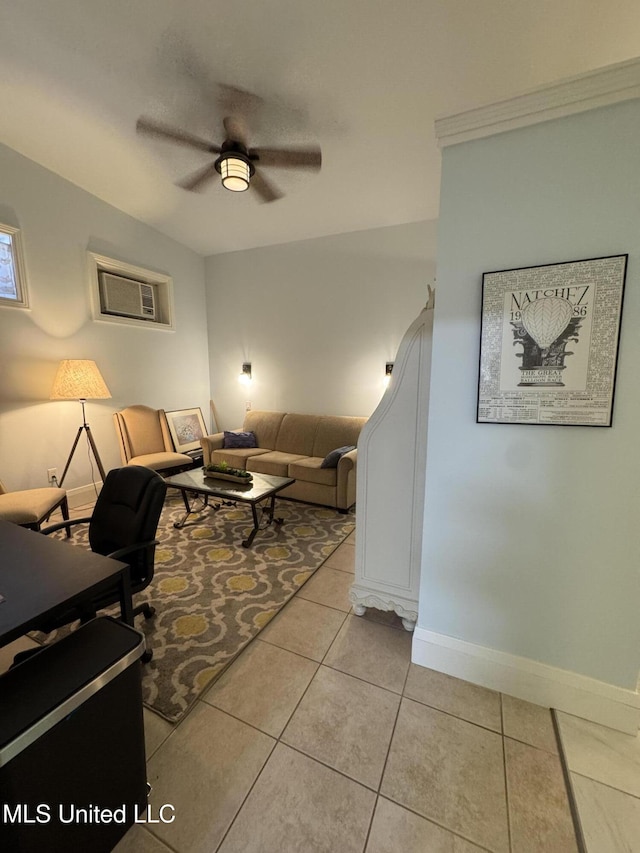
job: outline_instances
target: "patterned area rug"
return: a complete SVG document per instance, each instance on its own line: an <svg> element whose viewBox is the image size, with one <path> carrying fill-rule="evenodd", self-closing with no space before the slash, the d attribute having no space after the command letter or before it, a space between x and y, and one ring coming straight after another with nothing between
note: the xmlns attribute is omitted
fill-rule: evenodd
<svg viewBox="0 0 640 853"><path fill-rule="evenodd" d="M272 525L258 532L251 548L242 548L241 543L252 527L250 507L239 505L190 516L189 525L177 530L172 525L184 515L182 498L170 496L167 500L158 531L154 580L146 590L136 595L135 604L147 599L156 607L156 616L150 620L136 617L136 627L144 632L153 654L151 662L143 666L143 697L145 704L171 722L180 721L204 689L210 685L353 530L355 526L354 514L343 515L331 509L283 500L277 501L276 516L285 519L282 525ZM74 535L74 543L81 544L87 540L86 525Z"/></svg>

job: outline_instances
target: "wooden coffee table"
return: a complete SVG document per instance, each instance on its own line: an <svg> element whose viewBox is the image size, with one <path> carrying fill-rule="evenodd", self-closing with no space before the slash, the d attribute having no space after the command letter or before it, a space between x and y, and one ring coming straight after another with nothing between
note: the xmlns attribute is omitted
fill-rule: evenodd
<svg viewBox="0 0 640 853"><path fill-rule="evenodd" d="M184 527L190 514L202 512L205 508L211 508L215 512L225 505L232 505L236 503L246 503L251 506L253 521L253 529L247 539L242 541L243 547L250 547L258 531L273 523L282 524L283 518L274 518L275 498L280 491L296 481L292 478L252 473L252 484L243 484L205 477L202 468L182 472L165 478L167 486L179 489L182 494L186 510L184 517L173 525L179 529ZM204 499L201 506L195 506L189 501L192 495L201 495ZM267 502L262 508L262 525L258 515L258 505L263 502ZM209 504L209 498L219 499L219 503Z"/></svg>

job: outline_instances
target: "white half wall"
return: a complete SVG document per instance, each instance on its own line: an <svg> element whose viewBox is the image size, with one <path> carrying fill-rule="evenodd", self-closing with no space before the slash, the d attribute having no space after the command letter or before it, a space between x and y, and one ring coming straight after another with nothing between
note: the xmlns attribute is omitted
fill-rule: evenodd
<svg viewBox="0 0 640 853"><path fill-rule="evenodd" d="M427 221L315 239L209 257L206 266L209 342L211 365L211 392L219 417L219 429L230 429L241 425L247 400L254 409L295 411L305 413L368 416L378 404L384 391L385 362L393 360L405 331L427 301L427 284L434 284L436 223ZM237 382L242 362L252 362L253 381L248 387Z"/></svg>
<svg viewBox="0 0 640 853"><path fill-rule="evenodd" d="M622 689L626 703L636 690L640 663L640 527L638 523L640 391L636 369L640 363L640 241L640 174L636 142L640 135L640 101L634 100L447 148L443 152L441 208L438 235L438 297L434 327L419 628L413 655L445 663L446 655L427 656L424 643L446 647L463 640L466 660L501 652L500 664L524 659L573 674ZM475 424L476 415L482 272L629 253L612 428ZM486 667L468 667L464 676L500 689L500 678L492 679Z"/></svg>
<svg viewBox="0 0 640 853"><path fill-rule="evenodd" d="M111 412L137 402L169 410L200 405L208 422L209 380L203 258L6 147L0 146L0 221L21 228L31 309L23 311L12 307L0 307L0 476L10 490L47 485L46 469L57 466L59 478L82 418L80 405L74 401L48 401L57 365L62 358L88 358L96 361L114 398L87 402L87 416L106 470L121 464ZM172 276L175 302L175 332L96 322L90 320L87 250ZM72 489L90 483L92 474L83 438L63 486Z"/></svg>

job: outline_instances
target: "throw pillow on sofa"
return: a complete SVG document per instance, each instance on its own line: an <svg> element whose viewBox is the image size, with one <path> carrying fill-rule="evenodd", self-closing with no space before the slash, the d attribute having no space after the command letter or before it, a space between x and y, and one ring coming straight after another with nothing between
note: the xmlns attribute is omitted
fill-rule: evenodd
<svg viewBox="0 0 640 853"><path fill-rule="evenodd" d="M338 466L339 461L343 455L357 448L352 444L351 446L343 446L332 451L326 456L321 464L320 468L334 468Z"/></svg>
<svg viewBox="0 0 640 853"><path fill-rule="evenodd" d="M226 449L229 448L253 448L257 447L257 443L255 434L253 431L243 432L224 431L223 447Z"/></svg>

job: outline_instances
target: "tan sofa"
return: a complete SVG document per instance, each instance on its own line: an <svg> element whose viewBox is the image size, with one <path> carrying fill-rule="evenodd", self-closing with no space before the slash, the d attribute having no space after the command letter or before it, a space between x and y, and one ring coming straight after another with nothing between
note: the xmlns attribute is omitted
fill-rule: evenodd
<svg viewBox="0 0 640 853"><path fill-rule="evenodd" d="M357 449L343 455L335 468L321 468L322 461L332 450L349 445L357 445L359 434L367 419L362 417L324 416L277 412L250 411L245 418L241 431L252 431L256 434L257 448L223 448L224 432L201 438L204 464L227 462L230 466L258 473L295 478L296 482L279 493L284 497L334 507L344 512L356 502L356 471Z"/></svg>

